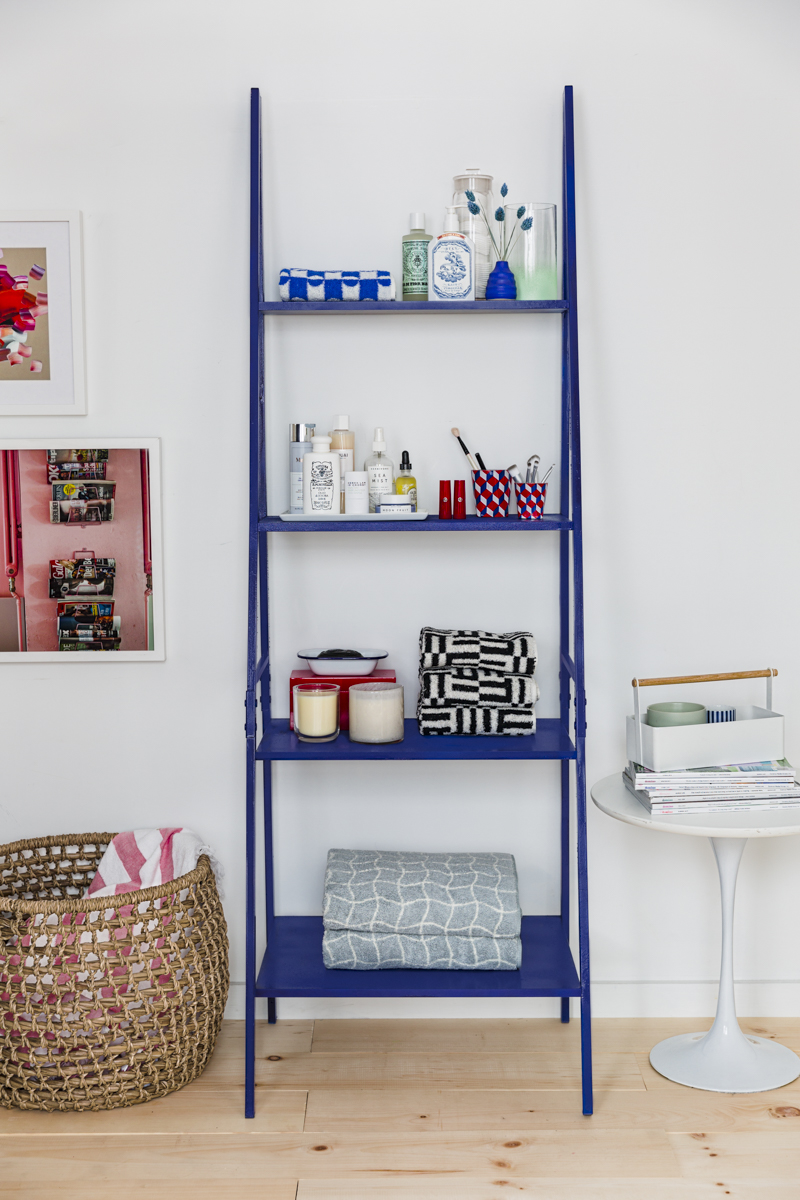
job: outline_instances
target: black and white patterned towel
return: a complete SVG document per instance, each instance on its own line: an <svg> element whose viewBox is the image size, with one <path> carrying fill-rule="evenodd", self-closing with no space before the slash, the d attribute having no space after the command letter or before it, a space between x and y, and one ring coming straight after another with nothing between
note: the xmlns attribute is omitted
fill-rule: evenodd
<svg viewBox="0 0 800 1200"><path fill-rule="evenodd" d="M441 630L425 626L420 632L420 670L451 668L478 668L499 673L532 676L535 671L537 659L537 647L533 635L527 632L496 634L478 630Z"/></svg>
<svg viewBox="0 0 800 1200"><path fill-rule="evenodd" d="M528 675L513 675L473 668L454 668L447 670L424 670L420 672L419 703L430 707L439 706L468 705L503 707L534 704L539 696L539 689L533 677Z"/></svg>
<svg viewBox="0 0 800 1200"><path fill-rule="evenodd" d="M508 736L531 735L535 733L536 725L534 706L502 707L457 705L444 707L419 704L417 712L419 730L422 735L501 735Z"/></svg>

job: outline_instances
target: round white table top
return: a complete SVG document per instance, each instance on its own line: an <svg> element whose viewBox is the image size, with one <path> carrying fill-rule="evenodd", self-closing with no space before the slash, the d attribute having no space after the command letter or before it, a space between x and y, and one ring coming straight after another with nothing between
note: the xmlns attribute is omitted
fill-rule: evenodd
<svg viewBox="0 0 800 1200"><path fill-rule="evenodd" d="M680 814L651 816L648 811L628 789L619 773L605 778L595 784L590 791L596 806L608 815L624 822L654 830L695 836L749 838L800 834L800 807L777 810L712 813L697 816Z"/></svg>

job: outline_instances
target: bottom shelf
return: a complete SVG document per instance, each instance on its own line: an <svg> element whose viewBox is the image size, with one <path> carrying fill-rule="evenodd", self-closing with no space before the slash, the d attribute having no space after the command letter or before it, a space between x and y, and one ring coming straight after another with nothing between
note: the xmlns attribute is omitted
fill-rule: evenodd
<svg viewBox="0 0 800 1200"><path fill-rule="evenodd" d="M525 916L522 921L522 965L520 971L457 971L393 970L370 971L330 970L324 967L322 957L322 917L284 916L275 918L273 933L259 972L256 987L256 996L285 997L359 996L374 997L434 996L553 997L580 996L580 983L560 916Z"/></svg>

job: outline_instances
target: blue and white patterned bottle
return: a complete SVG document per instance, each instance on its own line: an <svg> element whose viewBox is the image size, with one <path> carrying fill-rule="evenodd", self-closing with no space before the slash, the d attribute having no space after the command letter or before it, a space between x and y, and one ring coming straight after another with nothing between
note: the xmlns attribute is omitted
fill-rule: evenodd
<svg viewBox="0 0 800 1200"><path fill-rule="evenodd" d="M475 248L472 239L467 235L459 231L458 213L456 207L447 207L443 233L429 242L428 301L475 301Z"/></svg>

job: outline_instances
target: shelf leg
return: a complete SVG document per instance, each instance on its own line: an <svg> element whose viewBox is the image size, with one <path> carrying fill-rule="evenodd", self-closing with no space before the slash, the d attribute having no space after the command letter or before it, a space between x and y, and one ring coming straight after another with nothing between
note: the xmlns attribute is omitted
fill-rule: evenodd
<svg viewBox="0 0 800 1200"><path fill-rule="evenodd" d="M255 795L256 781L255 738L248 736L246 740L247 753L246 800L246 851L247 869L246 892L246 1002L245 1025L245 1117L252 1119L255 1115L255 1018L256 950L255 873Z"/></svg>
<svg viewBox="0 0 800 1200"><path fill-rule="evenodd" d="M562 760L561 765L561 922L567 942L570 939L570 761ZM570 996L562 996L561 1001L561 1024L568 1025L570 1018ZM569 698L570 679L561 679L561 686L567 690L567 698Z"/></svg>
<svg viewBox="0 0 800 1200"><path fill-rule="evenodd" d="M273 833L272 780L272 763L266 760L263 765L264 848L265 862L265 908L267 947L269 946L274 934L274 856ZM268 997L268 1023L274 1024L277 1018L275 997ZM264 619L262 637L265 642L269 634ZM267 690L262 681L262 708L268 698L263 693ZM270 713L267 709L264 719L265 725L269 721ZM266 581L262 585L266 590Z"/></svg>
<svg viewBox="0 0 800 1200"><path fill-rule="evenodd" d="M576 790L579 949L581 991L581 1050L583 1109L584 1115L591 1115L593 1111L593 1083L591 1017L589 934L588 911L588 880L586 803L585 738L577 735Z"/></svg>
<svg viewBox="0 0 800 1200"><path fill-rule="evenodd" d="M788 1048L768 1039L747 1036L739 1028L735 1008L733 965L733 933L735 890L739 865L747 839L721 837L710 839L719 870L722 916L722 947L717 1012L712 1028L706 1033L685 1034L666 1039L655 1046L650 1055L651 1065L663 1076L677 1083L703 1090L731 1093L753 1093L776 1089L790 1083L800 1075L800 1059Z"/></svg>

